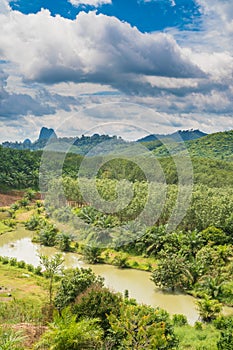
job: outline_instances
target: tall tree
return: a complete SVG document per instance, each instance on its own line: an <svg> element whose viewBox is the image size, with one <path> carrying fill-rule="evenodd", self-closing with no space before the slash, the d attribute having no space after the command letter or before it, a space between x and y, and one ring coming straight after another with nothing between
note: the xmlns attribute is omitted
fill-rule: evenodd
<svg viewBox="0 0 233 350"><path fill-rule="evenodd" d="M44 255L40 255L40 261L41 265L43 265L45 269L45 272L49 280L49 289L48 287L49 293L49 305L52 306L53 302L53 292L54 278L57 273L61 270L62 265L64 261L61 254L57 254L50 258L49 257Z"/></svg>

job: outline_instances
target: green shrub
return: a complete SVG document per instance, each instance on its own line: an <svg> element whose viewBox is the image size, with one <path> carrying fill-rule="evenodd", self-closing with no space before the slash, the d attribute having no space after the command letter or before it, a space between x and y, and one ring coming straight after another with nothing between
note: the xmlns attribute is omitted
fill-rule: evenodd
<svg viewBox="0 0 233 350"><path fill-rule="evenodd" d="M213 323L216 328L217 329L221 330L225 330L227 328L232 328L233 330L233 316L224 316L222 315L218 317L213 321Z"/></svg>
<svg viewBox="0 0 233 350"><path fill-rule="evenodd" d="M197 330L202 330L203 329L203 325L202 322L196 321L194 325L194 328Z"/></svg>
<svg viewBox="0 0 233 350"><path fill-rule="evenodd" d="M38 266L34 268L34 274L41 276L42 274L42 267L40 266Z"/></svg>
<svg viewBox="0 0 233 350"><path fill-rule="evenodd" d="M10 258L10 261L9 262L11 266L16 266L17 264L17 259L15 258Z"/></svg>
<svg viewBox="0 0 233 350"><path fill-rule="evenodd" d="M19 204L16 202L10 206L10 209L14 211L18 210L19 208Z"/></svg>
<svg viewBox="0 0 233 350"><path fill-rule="evenodd" d="M17 264L18 268L24 269L26 266L26 265L25 261L21 260L22 261L18 261Z"/></svg>
<svg viewBox="0 0 233 350"><path fill-rule="evenodd" d="M136 261L133 261L131 264L132 269L133 268L137 268L139 265L140 264Z"/></svg>
<svg viewBox="0 0 233 350"><path fill-rule="evenodd" d="M119 254L115 257L113 261L114 265L118 266L120 268L124 268L128 267L128 255L125 253L121 253Z"/></svg>
<svg viewBox="0 0 233 350"><path fill-rule="evenodd" d="M26 266L28 271L30 272L34 272L34 266L31 264L27 264Z"/></svg>
<svg viewBox="0 0 233 350"><path fill-rule="evenodd" d="M23 340L25 339L25 335L24 337L21 332L15 332L12 330L8 329L0 328L0 349L3 350L22 350L24 349L22 343L23 345Z"/></svg>
<svg viewBox="0 0 233 350"><path fill-rule="evenodd" d="M9 258L7 257L2 257L2 264L8 264L9 262Z"/></svg>
<svg viewBox="0 0 233 350"><path fill-rule="evenodd" d="M29 230L37 230L35 229L39 228L41 222L41 218L37 215L34 215L25 223L25 227Z"/></svg>
<svg viewBox="0 0 233 350"><path fill-rule="evenodd" d="M227 329L221 332L221 335L219 341L217 342L217 346L218 350L232 350L233 348L233 329L231 328L229 329Z"/></svg>
<svg viewBox="0 0 233 350"><path fill-rule="evenodd" d="M174 314L172 318L173 324L176 326L183 326L188 324L187 319L187 317L185 315L181 314Z"/></svg>
<svg viewBox="0 0 233 350"><path fill-rule="evenodd" d="M9 227L10 228L14 228L16 225L16 221L15 220L11 218L12 219L7 219L3 221L5 225Z"/></svg>

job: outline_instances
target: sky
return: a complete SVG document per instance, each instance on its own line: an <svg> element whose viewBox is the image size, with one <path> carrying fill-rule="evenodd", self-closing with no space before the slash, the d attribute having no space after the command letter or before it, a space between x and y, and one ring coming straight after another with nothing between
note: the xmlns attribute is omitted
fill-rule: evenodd
<svg viewBox="0 0 233 350"><path fill-rule="evenodd" d="M59 136L79 136L83 134L104 133L119 135L128 140L133 140L151 133L168 133L183 129L199 129L208 133L233 129L233 44L233 0L35 0L0 1L0 142L38 138L39 131L42 126L53 127Z"/></svg>

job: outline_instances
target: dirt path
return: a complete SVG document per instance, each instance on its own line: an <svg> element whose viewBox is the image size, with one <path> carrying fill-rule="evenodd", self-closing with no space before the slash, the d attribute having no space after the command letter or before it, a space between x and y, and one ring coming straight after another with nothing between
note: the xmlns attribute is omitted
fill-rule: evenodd
<svg viewBox="0 0 233 350"><path fill-rule="evenodd" d="M18 213L17 216L17 220L20 221L24 221L29 220L29 218L33 215L34 211L35 210L31 210L26 212L20 213Z"/></svg>

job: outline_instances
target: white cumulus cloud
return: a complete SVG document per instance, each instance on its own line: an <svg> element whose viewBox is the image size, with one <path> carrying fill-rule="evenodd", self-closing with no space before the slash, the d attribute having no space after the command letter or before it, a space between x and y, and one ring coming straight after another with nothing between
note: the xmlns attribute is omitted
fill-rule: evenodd
<svg viewBox="0 0 233 350"><path fill-rule="evenodd" d="M146 105L168 118L168 114L174 121L174 127L203 127L206 132L211 124L212 131L220 128L219 119L224 126L231 125L233 105L232 97L233 89L233 58L232 33L233 3L229 0L196 0L201 7L202 14L200 31L172 29L168 32L142 33L136 28L115 18L93 12L80 12L76 19L72 20L58 16L52 16L48 10L43 9L35 14L24 14L10 9L6 0L0 0L0 72L2 67L8 74L0 76L0 123L16 120L20 124L21 116L34 115L36 122L44 123L49 120L49 126L54 127L53 120L60 120L73 109L90 104L98 104L119 101L141 103ZM82 1L82 5L91 4L96 7L101 1ZM93 124L96 120L87 118L84 122L86 128ZM79 1L72 0L77 6ZM182 119L181 114L188 116ZM166 0L169 4L174 1ZM20 81L19 86L14 82Z"/></svg>
<svg viewBox="0 0 233 350"><path fill-rule="evenodd" d="M19 12L13 11L7 15L0 15L1 34L0 39L0 58L13 62L18 68L24 79L48 83L53 83L66 81L99 83L111 85L120 89L127 86L128 80L133 88L133 81L143 75L183 78L202 77L204 72L191 60L170 35L163 33L142 33L135 27L131 27L128 23L124 23L114 17L110 17L92 12L87 13L81 12L74 21L59 16L53 17L48 10L42 10L38 13L26 15Z"/></svg>
<svg viewBox="0 0 233 350"><path fill-rule="evenodd" d="M111 4L112 2L112 0L69 0L69 1L72 5L77 6L83 5L85 6L87 5L92 6L97 8L98 7L105 4Z"/></svg>

